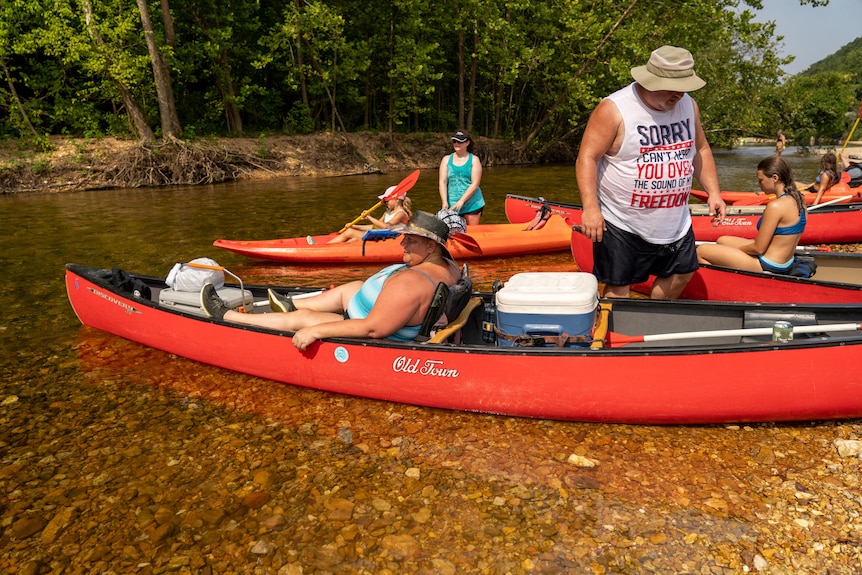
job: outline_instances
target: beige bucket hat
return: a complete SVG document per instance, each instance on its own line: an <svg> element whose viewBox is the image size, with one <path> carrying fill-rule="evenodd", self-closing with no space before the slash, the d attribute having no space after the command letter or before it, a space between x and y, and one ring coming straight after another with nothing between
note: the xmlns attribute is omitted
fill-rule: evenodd
<svg viewBox="0 0 862 575"><path fill-rule="evenodd" d="M696 75L694 69L694 61L692 55L688 50L678 47L665 45L652 52L647 65L631 68L631 74L637 83L647 90L652 91L665 91L688 92L700 89L707 83Z"/></svg>

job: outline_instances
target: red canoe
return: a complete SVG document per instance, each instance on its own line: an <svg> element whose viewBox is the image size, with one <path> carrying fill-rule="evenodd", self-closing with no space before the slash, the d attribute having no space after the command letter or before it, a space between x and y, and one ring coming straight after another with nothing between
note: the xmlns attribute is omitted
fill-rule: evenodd
<svg viewBox="0 0 862 575"><path fill-rule="evenodd" d="M810 208L806 227L800 242L805 245L833 243L853 243L862 242L862 203L854 203ZM757 232L756 224L762 214L763 206L728 206L726 216L719 226L714 226L705 204L691 204L693 230L698 241L715 241L719 236L726 235L754 238ZM505 205L506 215L510 222L517 223L530 221L543 206L563 218L571 225L581 224L582 209L580 205L546 201L548 200L515 195L507 195Z"/></svg>
<svg viewBox="0 0 862 575"><path fill-rule="evenodd" d="M338 234L311 237L313 244L306 238L296 238L250 241L217 239L213 245L247 257L293 263L389 263L401 260L403 252L399 238L376 241L329 244L325 243ZM451 239L446 246L456 260L565 251L570 248L570 227L562 217L551 217L541 229L527 230L525 224L482 224L468 227L465 240ZM535 210L527 222L537 214Z"/></svg>
<svg viewBox="0 0 862 575"><path fill-rule="evenodd" d="M824 251L804 251L799 254L814 258L817 265L816 274L810 279L738 270L719 266L702 264L681 294L681 299L720 301L756 302L841 303L862 302L862 254ZM592 272L594 262L592 241L575 229L572 233L572 253L575 261L581 271ZM646 283L632 286L633 291L647 295L655 278L651 277Z"/></svg>
<svg viewBox="0 0 862 575"><path fill-rule="evenodd" d="M764 205L777 196L773 194L766 194L761 192L731 191L721 191L721 196L728 205ZM862 188L851 188L845 183L837 183L825 192L820 202L848 203L859 202L862 198ZM708 195L702 190L691 189L691 196L706 202ZM805 192L802 196L808 205L812 205L816 197L815 193Z"/></svg>
<svg viewBox="0 0 862 575"><path fill-rule="evenodd" d="M788 306L638 299L603 301L593 345L605 342L604 347L551 347L497 346L481 342L481 321L465 323L463 344L400 343L384 340L336 338L319 341L302 353L291 344L292 333L235 325L159 306L157 292L166 287L163 279L134 275L149 285L153 298L142 299L111 284L111 270L68 264L64 278L71 305L83 324L178 356L267 379L328 391L401 403L475 412L567 420L653 424L680 424L862 418L862 371L851 369L862 353L862 305L801 305ZM792 341L772 341L775 320L793 321ZM256 301L266 302L266 286L246 286ZM612 331L599 338L606 321ZM487 302L491 294L478 294ZM267 308L254 306L255 314Z"/></svg>

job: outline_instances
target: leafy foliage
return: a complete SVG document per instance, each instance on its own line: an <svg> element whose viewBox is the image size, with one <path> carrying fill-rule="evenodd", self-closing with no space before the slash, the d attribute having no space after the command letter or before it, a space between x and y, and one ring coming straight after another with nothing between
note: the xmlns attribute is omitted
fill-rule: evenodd
<svg viewBox="0 0 862 575"><path fill-rule="evenodd" d="M740 136L773 134L780 126L793 135L839 137L860 93L861 38L796 78L784 79L780 68L789 61L778 56L774 24L753 21L758 0L588 0L580 2L535 2L528 0L443 0L435 4L413 0L244 0L226 3L215 0L147 0L159 49L169 68L177 111L187 138L226 134L361 130L432 132L465 128L479 135L521 139L533 153L548 153L557 146L575 149L590 112L601 98L631 81L630 68L646 61L651 51L664 43L685 46L694 53L698 73L709 83L696 94L710 142L731 146ZM157 127L161 113L139 12L126 0L6 0L0 10L0 135L141 135L132 112L139 108L142 122ZM162 18L162 5L169 5L171 18ZM818 6L824 0L798 0Z"/></svg>

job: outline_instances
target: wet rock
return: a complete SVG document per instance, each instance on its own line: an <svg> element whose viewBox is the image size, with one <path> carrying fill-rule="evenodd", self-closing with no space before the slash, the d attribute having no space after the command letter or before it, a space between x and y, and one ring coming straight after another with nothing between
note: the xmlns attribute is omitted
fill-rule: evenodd
<svg viewBox="0 0 862 575"><path fill-rule="evenodd" d="M834 444L840 457L859 457L862 452L862 441L857 440L835 439Z"/></svg>
<svg viewBox="0 0 862 575"><path fill-rule="evenodd" d="M271 531L282 528L286 523L286 521L283 515L274 515L262 521L260 525L262 529L267 531Z"/></svg>
<svg viewBox="0 0 862 575"><path fill-rule="evenodd" d="M250 509L258 509L262 507L271 500L271 496L265 492L256 491L245 496L242 500L242 504Z"/></svg>
<svg viewBox="0 0 862 575"><path fill-rule="evenodd" d="M412 535L387 535L382 539L381 544L382 548L386 551L389 556L399 559L406 559L418 557L420 551L420 547L417 540Z"/></svg>
<svg viewBox="0 0 862 575"><path fill-rule="evenodd" d="M432 515L431 509L427 507L424 507L411 514L411 518L415 521L420 524L425 524L431 519Z"/></svg>
<svg viewBox="0 0 862 575"><path fill-rule="evenodd" d="M351 501L341 498L333 498L325 502L325 507L329 512L328 519L335 521L343 521L348 520L351 518L355 504Z"/></svg>
<svg viewBox="0 0 862 575"><path fill-rule="evenodd" d="M600 484L598 480L584 474L578 474L573 473L563 476L563 483L568 487L572 489L588 489L595 490L600 488Z"/></svg>
<svg viewBox="0 0 862 575"><path fill-rule="evenodd" d="M567 458L567 462L572 465L579 467L588 468L592 468L596 466L597 462L581 455L576 454L572 454Z"/></svg>
<svg viewBox="0 0 862 575"><path fill-rule="evenodd" d="M263 540L259 540L254 544L250 550L251 553L255 555L266 555L272 552L275 548L270 542Z"/></svg>
<svg viewBox="0 0 862 575"><path fill-rule="evenodd" d="M12 525L11 534L14 539L21 540L25 539L39 532L45 527L47 523L42 517L34 516L27 516L15 521Z"/></svg>
<svg viewBox="0 0 862 575"><path fill-rule="evenodd" d="M48 545L55 542L63 530L71 521L75 514L75 509L70 506L59 511L47 524L41 535L42 541Z"/></svg>

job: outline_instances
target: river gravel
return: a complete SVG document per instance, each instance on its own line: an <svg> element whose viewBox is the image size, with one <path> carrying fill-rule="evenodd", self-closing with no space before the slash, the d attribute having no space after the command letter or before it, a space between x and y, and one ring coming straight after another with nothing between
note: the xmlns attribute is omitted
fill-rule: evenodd
<svg viewBox="0 0 862 575"><path fill-rule="evenodd" d="M0 572L23 574L382 574L594 574L679 573L728 575L739 573L804 574L858 573L862 560L862 502L857 439L862 438L861 421L709 426L637 426L547 421L435 410L336 395L274 383L195 363L82 327L72 350L54 350L42 370L46 379L33 381L38 354L21 356L20 369L3 375L0 403Z"/></svg>

